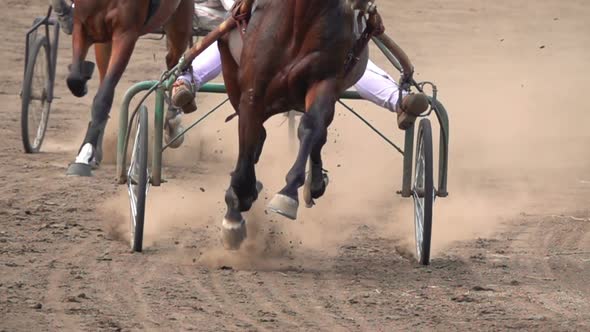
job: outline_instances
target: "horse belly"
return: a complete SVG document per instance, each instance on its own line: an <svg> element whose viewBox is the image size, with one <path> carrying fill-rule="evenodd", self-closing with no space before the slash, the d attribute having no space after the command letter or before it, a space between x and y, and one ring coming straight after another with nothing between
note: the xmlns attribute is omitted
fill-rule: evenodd
<svg viewBox="0 0 590 332"><path fill-rule="evenodd" d="M163 26L169 19L176 10L182 0L161 0L159 7L153 17L149 19L144 28L142 33L148 33L153 31Z"/></svg>

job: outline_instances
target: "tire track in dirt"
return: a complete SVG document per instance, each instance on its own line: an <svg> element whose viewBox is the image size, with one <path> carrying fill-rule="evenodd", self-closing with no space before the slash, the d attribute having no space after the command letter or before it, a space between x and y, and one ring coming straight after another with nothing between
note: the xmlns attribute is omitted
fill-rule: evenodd
<svg viewBox="0 0 590 332"><path fill-rule="evenodd" d="M231 298L237 295L241 297L242 301L237 302L243 305L247 305L247 310L250 311L250 316L255 316L259 322L267 323L269 325L279 325L281 329L297 329L300 325L293 321L293 316L287 314L282 310L280 302L276 302L261 291L264 287L257 283L252 282L255 276L250 272L240 272L228 271L228 273L214 273L211 278L214 285L216 285L217 289L226 293L227 298Z"/></svg>
<svg viewBox="0 0 590 332"><path fill-rule="evenodd" d="M590 306L587 301L590 291L585 287L590 280L589 263L583 261L583 257L590 258L590 252L584 249L590 250L588 238L590 231L590 223L589 219L575 220L567 216L553 216L549 218L543 217L537 221L527 223L516 235L516 240L512 248L516 250L525 250L536 255L536 260L529 257L516 257L519 264L519 272L525 273L524 278L530 279L535 286L528 289L529 293L536 299L538 304L559 315L566 318L570 321L577 321L581 320L581 315L590 311ZM541 292L535 288L548 288Z"/></svg>
<svg viewBox="0 0 590 332"><path fill-rule="evenodd" d="M335 331L336 327L344 328L346 327L333 317L331 313L325 309L325 304L321 303L315 294L320 294L319 290L312 286L308 277L309 272L301 272L302 276L298 276L294 281L291 275L284 274L281 278L277 276L276 273L261 273L257 274L258 283L262 282L265 286L262 290L264 291L267 298L283 307L282 311L292 311L297 319L302 324L299 326L309 330ZM288 280L290 287L284 288L288 285L281 285L279 281L283 281ZM298 299L305 299L305 303L301 303ZM296 293L291 291L296 290ZM284 291L280 290L287 289Z"/></svg>
<svg viewBox="0 0 590 332"><path fill-rule="evenodd" d="M112 286L104 289L103 292L113 292L116 305L111 306L109 316L114 316L118 318L118 321L111 321L108 317L105 322L121 328L130 323L125 317L135 317L134 322L131 327L146 330L157 329L160 325L156 323L160 319L150 315L153 313L148 303L144 292L139 286L144 284L141 279L142 276L147 274L146 265L139 262L141 259L136 263L129 262L129 260L134 261L136 260L133 254L127 256L124 264L118 264L117 268L113 268L109 267L103 274L103 278L109 278L108 274L113 270L123 272L119 276L106 285ZM103 324L105 323L103 318Z"/></svg>
<svg viewBox="0 0 590 332"><path fill-rule="evenodd" d="M507 223L504 230L491 238L481 238L472 243L463 243L455 247L451 254L458 254L471 268L456 281L463 285L456 290L452 300L457 310L463 310L457 304L470 311L465 312L465 317L475 314L482 322L482 326L510 329L526 327L533 329L564 330L583 330L587 328L587 322L583 319L588 311L587 295L588 289L581 281L588 280L589 271L575 258L553 260L552 253L569 252L567 248L588 248L588 235L590 224L586 222L555 222L555 218L545 215L523 215L521 219ZM466 303L475 303L476 307L465 306Z"/></svg>
<svg viewBox="0 0 590 332"><path fill-rule="evenodd" d="M349 324L347 328L366 331L371 330L375 330L374 326L367 322L363 314L357 310L351 309L347 303L351 303L352 299L345 296L346 293L342 286L346 283L337 275L332 275L332 273L327 273L323 275L315 275L311 277L309 281L314 289L321 289L324 294L330 294L331 312L341 319Z"/></svg>
<svg viewBox="0 0 590 332"><path fill-rule="evenodd" d="M235 304L238 302L237 298L232 298L228 292L223 289L223 285L218 281L219 277L211 276L221 272L204 269L198 278L193 278L191 284L197 287L199 293L204 295L211 300L209 303L213 303L216 308L213 315L216 317L222 316L221 322L218 322L219 326L227 327L227 321L223 320L223 316L228 315L235 320L234 325L240 328L251 330L259 330L266 331L270 329L254 320L244 313L249 312L248 307L244 308L240 306L251 304L246 302L239 306Z"/></svg>
<svg viewBox="0 0 590 332"><path fill-rule="evenodd" d="M228 280L233 271L211 272L206 279L213 289L215 293L221 300L224 304L224 309L228 309L235 314L241 312L246 313L238 316L242 320L248 323L256 329L269 330L274 330L278 324L276 318L276 314L263 306L263 299L252 297L252 294L248 294L244 289L236 290L236 285L235 280L232 281ZM247 299L251 297L251 301L236 301L236 294L240 294ZM252 289L248 292L252 293Z"/></svg>
<svg viewBox="0 0 590 332"><path fill-rule="evenodd" d="M272 320L281 323L281 328L285 328L301 330L309 330L326 329L325 323L326 319L318 315L318 313L310 310L304 310L302 306L288 300L289 296L282 297L273 290L277 289L274 280L279 280L284 278L293 277L292 273L260 271L261 272L239 272L231 274L229 284L239 285L239 293L244 294L250 299L249 303L256 303L259 308L257 313L265 315L269 315ZM294 288L303 291L307 285L299 288L291 278ZM245 273L250 274L246 277L242 277Z"/></svg>
<svg viewBox="0 0 590 332"><path fill-rule="evenodd" d="M69 263L65 262L74 257L80 257L83 250L77 245L73 245L71 248L64 256L60 257L60 263L53 261L49 263L51 267L48 277L48 281L45 298L48 307L52 309L52 313L55 315L51 320L52 329L59 330L63 329L72 331L78 329L81 325L81 320L70 312L67 312L70 308L63 304L66 299L66 292L71 289L71 282L66 267ZM61 266L58 269L57 265Z"/></svg>

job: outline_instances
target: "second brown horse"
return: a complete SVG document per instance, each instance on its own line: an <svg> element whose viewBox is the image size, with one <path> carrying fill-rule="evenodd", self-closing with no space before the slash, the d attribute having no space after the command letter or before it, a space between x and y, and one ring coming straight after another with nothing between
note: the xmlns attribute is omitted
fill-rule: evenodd
<svg viewBox="0 0 590 332"><path fill-rule="evenodd" d="M101 143L112 104L116 87L126 68L138 39L142 35L163 27L167 38L168 51L166 61L168 69L172 68L178 61L189 44L192 33L193 0L76 0L75 4L72 40L73 57L67 81L68 87L75 96L82 97L87 93L87 82L91 77L94 66L91 62L85 61L90 45L95 45L96 60L100 78L100 85L92 103L91 118L85 137L76 160L68 169L68 175L91 176L91 167L96 167L102 159Z"/></svg>

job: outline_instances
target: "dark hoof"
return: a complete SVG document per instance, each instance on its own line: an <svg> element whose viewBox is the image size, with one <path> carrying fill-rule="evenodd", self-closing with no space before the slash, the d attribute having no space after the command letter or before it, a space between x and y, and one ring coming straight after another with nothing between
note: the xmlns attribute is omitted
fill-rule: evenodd
<svg viewBox="0 0 590 332"><path fill-rule="evenodd" d="M329 178L327 174L328 173L322 172L322 180L320 181L316 181L312 180L311 189L311 196L313 199L317 199L324 195L325 192L329 183Z"/></svg>
<svg viewBox="0 0 590 332"><path fill-rule="evenodd" d="M222 225L222 242L225 249L230 250L238 250L245 239L247 235L245 220L243 219L239 222L232 221L224 218Z"/></svg>
<svg viewBox="0 0 590 332"><path fill-rule="evenodd" d="M69 74L67 79L67 83L68 87L74 96L78 97L82 97L86 95L88 91L87 85L87 81L91 79L95 66L94 62L86 61L82 61L79 66L79 71L76 70L72 71L73 66L71 65L68 66Z"/></svg>
<svg viewBox="0 0 590 332"><path fill-rule="evenodd" d="M68 77L67 80L67 85L72 94L77 97L82 97L86 95L88 91L87 85L85 80L82 79L77 77Z"/></svg>
<svg viewBox="0 0 590 332"><path fill-rule="evenodd" d="M282 194L276 194L270 202L269 201L268 207L272 212L276 213L293 220L296 220L297 216L298 205L299 205L298 201L292 198Z"/></svg>
<svg viewBox="0 0 590 332"><path fill-rule="evenodd" d="M309 208L313 207L315 204L314 199L320 198L325 192L329 183L329 178L326 172L322 171L321 175L322 177L322 181L315 181L309 171L304 184L303 192L303 196L306 207Z"/></svg>
<svg viewBox="0 0 590 332"><path fill-rule="evenodd" d="M91 177L92 175L92 168L90 165L82 163L72 163L74 164L70 164L66 173L67 176L74 176Z"/></svg>

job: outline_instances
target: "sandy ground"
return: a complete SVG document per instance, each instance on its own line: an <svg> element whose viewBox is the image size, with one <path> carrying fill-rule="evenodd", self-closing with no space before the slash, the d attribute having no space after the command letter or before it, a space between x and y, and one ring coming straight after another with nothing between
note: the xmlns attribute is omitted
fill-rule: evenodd
<svg viewBox="0 0 590 332"><path fill-rule="evenodd" d="M236 124L222 121L232 110L225 108L189 136L183 148L165 154L167 184L149 191L145 252L131 254L128 243L128 208L125 187L115 185L114 157L118 106L125 90L136 81L158 78L164 66L164 41L142 39L117 92L107 143L107 162L90 180L63 176L81 141L88 118L92 94L81 99L72 98L64 84L71 51L68 37L62 35L57 73L56 96L42 154L24 155L20 140L20 100L25 32L35 16L45 13L45 0L6 1L0 15L2 34L0 53L0 179L3 185L0 191L0 331L192 330L199 331L241 330L378 331L405 330L590 330L590 156L588 152L590 114L584 90L590 83L590 7L586 1L430 0L411 2L379 1L389 34L403 46L414 61L418 79L435 81L451 117L450 197L435 202L432 266L420 267L413 257L412 202L394 195L401 183L401 157L340 108L325 151L325 167L329 169L332 182L325 197L312 209L302 209L297 223L264 212L268 197L280 188L293 156L284 121L281 117L268 122L269 139L258 172L266 190L248 218L250 239L238 253L224 252L218 240L223 207L222 199L236 155ZM396 141L402 143L393 115L367 102L350 103ZM223 96L199 96L201 113L221 100ZM383 57L373 49L372 58L389 71Z"/></svg>

